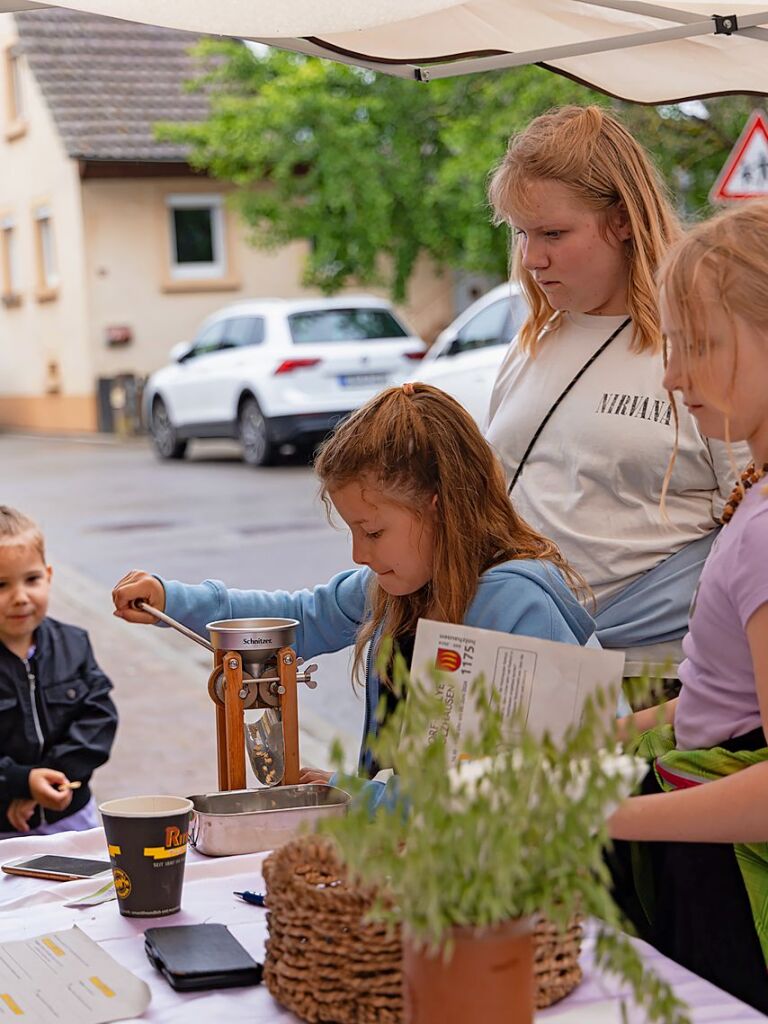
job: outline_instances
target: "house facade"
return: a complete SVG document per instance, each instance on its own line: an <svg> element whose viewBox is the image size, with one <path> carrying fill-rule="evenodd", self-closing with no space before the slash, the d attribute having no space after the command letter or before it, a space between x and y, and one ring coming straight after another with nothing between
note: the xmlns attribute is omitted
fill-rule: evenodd
<svg viewBox="0 0 768 1024"><path fill-rule="evenodd" d="M183 83L196 75L190 52L195 35L57 9L0 15L0 327L0 426L59 433L110 429L104 399L116 378L142 378L164 364L173 344L191 338L203 318L227 303L250 297L296 297L310 293L300 284L306 245L299 242L268 253L248 246L245 228L227 205L228 187L190 170L181 147L154 139L153 126L158 121L202 120L208 105L204 94L185 92ZM401 313L428 340L454 316L454 285L451 275L439 275L425 259L414 274Z"/></svg>

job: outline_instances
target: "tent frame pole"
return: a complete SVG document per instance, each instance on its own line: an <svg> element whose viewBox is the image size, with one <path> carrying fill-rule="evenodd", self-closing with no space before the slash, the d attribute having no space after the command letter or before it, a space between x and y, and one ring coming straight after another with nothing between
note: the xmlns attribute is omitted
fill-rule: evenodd
<svg viewBox="0 0 768 1024"><path fill-rule="evenodd" d="M633 13L685 24L696 22L701 19L701 15L688 11L684 11L677 8L648 3L643 0L581 0L581 2L594 6L621 11L627 13ZM733 32L738 32L742 35L763 40L768 40L768 30L756 27L746 27L745 21L740 17L730 15L736 22L736 26ZM722 16L712 16L712 21L722 20Z"/></svg>
<svg viewBox="0 0 768 1024"><path fill-rule="evenodd" d="M715 34L714 17L708 16L687 24L565 45L550 47L519 53L507 53L458 62L448 62L416 68L416 77L422 81L448 77L457 74L457 65L462 75L487 70L517 67L533 64L546 63L589 54L616 51L680 39ZM768 23L768 10L745 17L739 17L735 35L747 35L747 31ZM586 2L621 10L626 5L620 0L582 0ZM630 0L627 7L638 6ZM382 65L381 70L386 71L386 67Z"/></svg>
<svg viewBox="0 0 768 1024"><path fill-rule="evenodd" d="M460 75L538 64L544 64L595 53L612 52L670 41L724 33L720 27L724 16L704 16L669 6L656 5L639 0L580 0L584 4L678 23L667 27L515 53L511 52L491 54L473 59L461 59L426 65L385 60L366 59L359 55L324 46L322 39L306 38L291 40L291 50L313 56L317 56L396 77L415 79L423 82ZM725 16L734 19L734 27L728 34L768 41L768 30L759 26L768 25L768 10L747 16ZM258 42L285 48L286 39L259 38Z"/></svg>

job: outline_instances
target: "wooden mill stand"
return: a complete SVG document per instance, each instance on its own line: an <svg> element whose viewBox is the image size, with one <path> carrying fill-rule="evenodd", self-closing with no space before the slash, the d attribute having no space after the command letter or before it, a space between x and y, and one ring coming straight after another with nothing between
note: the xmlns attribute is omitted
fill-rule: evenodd
<svg viewBox="0 0 768 1024"><path fill-rule="evenodd" d="M245 699L248 695L248 689L243 677L243 661L240 652L216 650L214 654L214 668L209 679L208 690L216 708L216 725L219 790L240 790L246 788L245 735L244 724ZM289 645L274 652L276 676L269 674L257 680L259 692L264 685L274 687L281 716L283 742L284 770L280 785L294 785L299 783L299 740L296 654ZM269 703L259 698L250 708L275 708L275 703ZM272 657L266 663L267 673L272 667ZM218 685L223 674L223 687Z"/></svg>

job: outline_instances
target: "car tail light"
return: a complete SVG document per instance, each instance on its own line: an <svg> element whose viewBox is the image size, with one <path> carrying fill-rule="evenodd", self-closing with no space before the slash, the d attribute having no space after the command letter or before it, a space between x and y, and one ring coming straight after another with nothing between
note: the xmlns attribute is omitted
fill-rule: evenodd
<svg viewBox="0 0 768 1024"><path fill-rule="evenodd" d="M299 369L309 368L318 365L322 360L314 358L297 358L295 359L287 359L281 362L274 372L277 375L291 373Z"/></svg>
<svg viewBox="0 0 768 1024"><path fill-rule="evenodd" d="M404 353L405 357L410 360L415 361L423 359L425 352L423 351L413 351Z"/></svg>

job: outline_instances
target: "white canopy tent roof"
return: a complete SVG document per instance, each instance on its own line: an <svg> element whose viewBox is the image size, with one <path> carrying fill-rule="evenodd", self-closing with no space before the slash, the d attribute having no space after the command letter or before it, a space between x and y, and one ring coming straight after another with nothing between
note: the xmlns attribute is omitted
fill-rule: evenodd
<svg viewBox="0 0 768 1024"><path fill-rule="evenodd" d="M472 0L188 0L55 0L43 5L21 0L0 0L0 11L56 6L201 33L237 36L421 81L492 69L537 64L624 99L655 104L730 93L768 94L768 0L710 3L703 0Z"/></svg>

